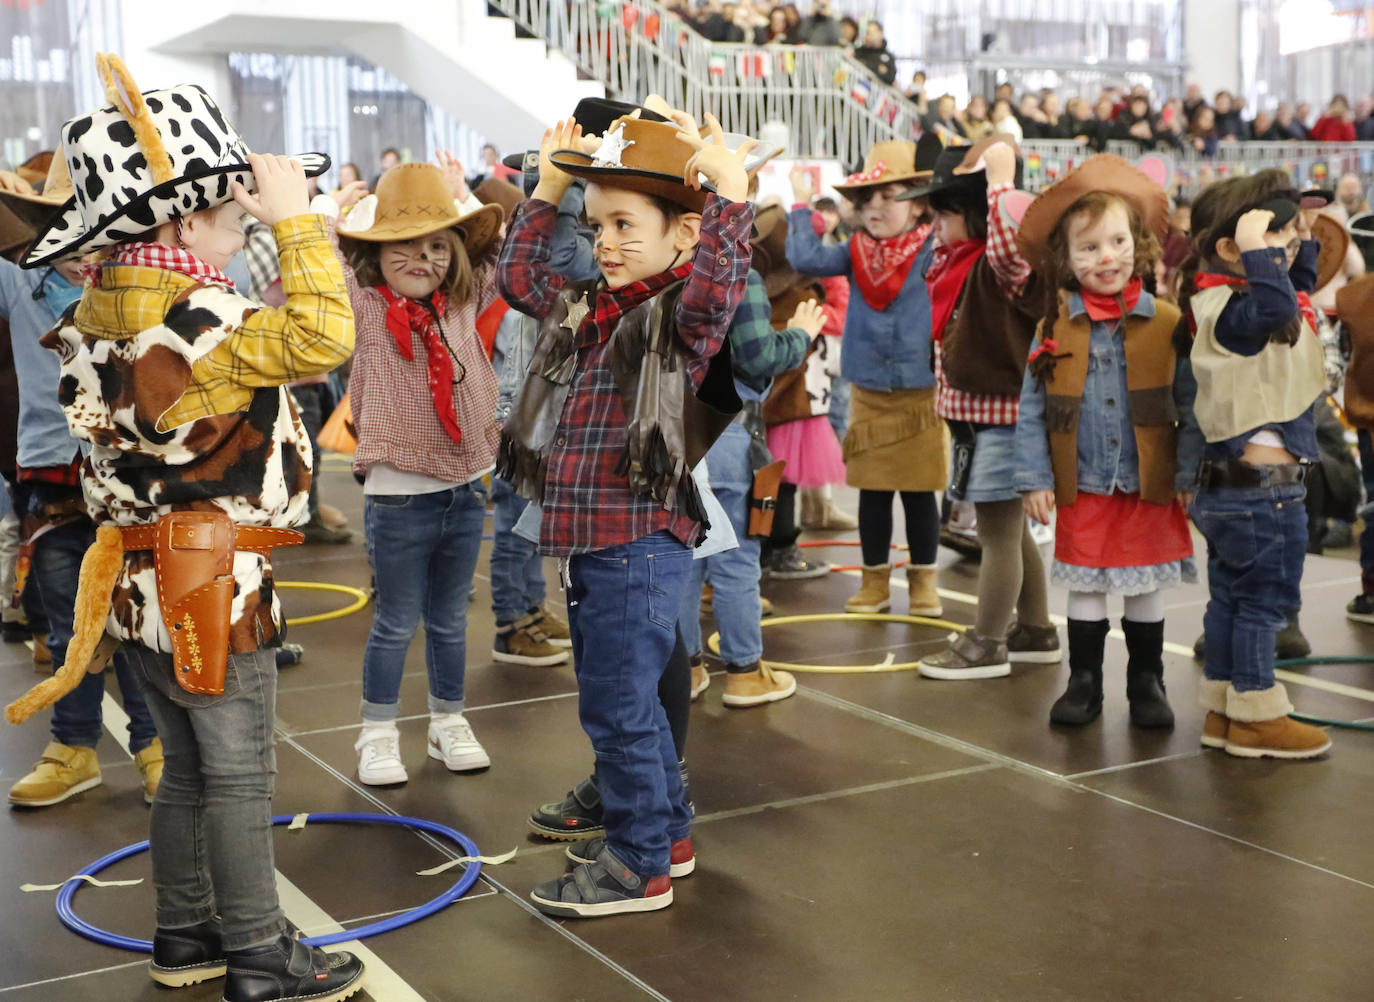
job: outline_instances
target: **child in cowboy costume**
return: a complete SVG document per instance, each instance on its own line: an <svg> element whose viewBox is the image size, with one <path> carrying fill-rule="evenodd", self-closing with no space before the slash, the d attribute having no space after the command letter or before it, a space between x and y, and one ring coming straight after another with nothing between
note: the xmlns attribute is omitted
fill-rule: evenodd
<svg viewBox="0 0 1374 1002"><path fill-rule="evenodd" d="M1191 535L1180 491L1193 483L1201 443L1195 434L1179 436L1177 416L1191 405L1186 353L1180 357L1174 348L1179 311L1143 289L1142 278L1152 275L1168 225L1168 199L1163 187L1143 170L1117 157L1098 154L1039 195L1026 211L1018 231L1019 246L1047 286L1046 313L1023 380L1016 431L1016 471L1013 480L1029 516L1046 525L1058 510L1051 580L1068 589L1069 682L1049 714L1053 723L1083 725L1101 714L1108 594L1123 595L1127 690L1131 723L1145 727L1170 727L1174 719L1163 688L1163 587L1196 579ZM1152 158L1142 166L1164 177L1163 163Z"/></svg>
<svg viewBox="0 0 1374 1002"><path fill-rule="evenodd" d="M1028 263L1016 249L1016 220L1009 207L1021 198L1014 187L1019 171L1019 153L1008 135L993 134L971 147L946 149L938 156L932 182L902 197L928 198L935 215L937 246L925 275L931 306L938 412L949 424L955 447L948 495L974 504L982 553L975 624L946 650L918 661L920 674L938 679L976 679L1006 676L1012 660L1057 664L1061 657L1057 632L1050 622L1043 565L1012 480L1017 409L1025 363L1042 302Z"/></svg>
<svg viewBox="0 0 1374 1002"><path fill-rule="evenodd" d="M1191 516L1208 542L1209 601L1204 615L1205 653L1200 699L1207 712L1201 743L1241 757L1314 758L1332 745L1324 731L1287 717L1292 708L1283 685L1274 679L1275 633L1301 604L1301 578L1308 537L1304 502L1306 469L1318 458L1314 404L1325 391L1323 355L1308 294L1316 287L1318 244L1311 236L1310 212L1285 171L1271 169L1213 184L1193 203L1193 255L1183 265L1180 305L1194 333L1189 359L1197 385L1193 416L1206 441Z"/></svg>
<svg viewBox="0 0 1374 1002"><path fill-rule="evenodd" d="M911 614L939 617L943 608L935 586L940 516L935 492L945 489L948 466L945 431L936 414L930 331L930 308L923 272L933 250L922 204L900 200L929 177L942 144L932 135L917 144L895 141L876 144L865 157L864 170L835 188L851 201L862 227L841 244L825 245L812 227L811 202L814 195L810 174L800 169L791 173L794 203L788 222L786 250L789 263L804 275L849 277L851 291L841 350L841 375L853 385L848 428L843 445L846 483L860 490L858 524L864 566L861 589L844 603L846 612L875 613L889 609L893 494L900 494L911 553L907 574Z"/></svg>
<svg viewBox="0 0 1374 1002"><path fill-rule="evenodd" d="M375 615L363 659L362 728L356 743L359 779L370 786L406 782L396 722L404 663L420 619L424 616L429 684L427 754L457 772L486 768L491 761L463 715L467 609L482 535L486 494L482 479L492 469L500 433L496 421L497 379L476 332L476 317L496 299L495 269L503 212L498 204L484 206L469 192L460 163L447 157L444 169L425 163L398 164L381 176L376 192L356 204L338 230L348 263L344 270L356 320L357 346L350 377L350 399L358 443L353 468L364 476L365 528L376 588Z"/></svg>
<svg viewBox="0 0 1374 1002"><path fill-rule="evenodd" d="M694 866L688 808L672 735L656 689L676 640L675 626L705 514L691 470L740 407L722 344L745 287L752 216L743 161L753 142L731 153L714 118L711 142L669 124L621 117L600 140L584 144L576 122L561 122L543 136L536 190L516 214L502 256L499 278L507 302L544 323L528 379L503 432L500 470L521 494L542 502L541 551L565 559L580 718L594 748L606 836L573 846L573 872L533 890L535 906L551 914L589 917L666 908L672 901L670 870L684 876ZM587 177L586 210L603 279L598 285L568 284L547 264L558 205L573 175Z"/></svg>
<svg viewBox="0 0 1374 1002"><path fill-rule="evenodd" d="M138 677L164 745L165 769L151 812L150 844L158 916L150 973L160 983L176 987L227 974L226 1002L342 999L361 988L364 967L348 953L325 954L294 939L277 900L270 816L276 664L269 642L282 622L269 562L271 548L301 539L289 526L304 520L311 469L310 445L284 387L289 381L336 368L353 349L353 321L342 274L323 221L309 213L306 176L326 170L329 159L314 153L298 159L252 156L206 93L192 84L141 94L117 57L98 58L111 106L69 122L61 130L76 193L37 238L23 264L33 268L100 250L104 259L82 297L43 339L62 359L61 399L73 434L91 444L81 482L98 537L83 561L74 636L59 674L8 708L15 722L101 663L105 630L117 640ZM274 227L287 306L264 310L235 292L222 269L242 245L241 214L246 211Z"/></svg>

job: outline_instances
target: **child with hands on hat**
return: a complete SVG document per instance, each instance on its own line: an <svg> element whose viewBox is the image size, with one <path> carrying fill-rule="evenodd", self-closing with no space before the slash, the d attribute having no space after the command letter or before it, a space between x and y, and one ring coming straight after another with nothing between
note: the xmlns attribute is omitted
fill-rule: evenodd
<svg viewBox="0 0 1374 1002"><path fill-rule="evenodd" d="M83 197L68 201L37 237L24 263L31 268L101 249L103 258L79 299L42 340L61 357L61 398L72 434L91 444L81 475L88 511L98 525L96 541L83 559L74 635L55 684L87 669L106 630L122 643L162 739L166 765L152 807L149 836L158 916L149 973L161 984L178 987L228 974L223 997L232 1002L292 999L334 1002L361 989L364 965L348 953L326 953L295 940L277 900L271 829L276 662L268 643L280 632L281 610L272 585L271 548L300 540L288 527L304 519L311 472L310 445L285 388L288 382L338 367L353 350L353 316L325 225L308 211L307 174L325 170L328 158L312 153L300 159L251 155L204 90L189 85L142 94L117 57L101 55L98 62L112 106L72 120L61 130L73 181ZM272 227L280 255L285 307L266 310L235 292L223 269L244 243L240 220L245 210ZM20 719L62 686L45 684L8 708L9 719Z"/></svg>
<svg viewBox="0 0 1374 1002"><path fill-rule="evenodd" d="M810 173L800 168L790 174L795 202L788 219L786 251L789 264L807 276L847 276L851 290L841 343L841 374L852 386L848 429L842 446L846 483L859 490L858 528L863 558L862 587L844 603L847 613L876 613L889 609L894 493L901 496L911 560L907 572L911 614L938 617L943 609L935 584L940 515L935 492L944 489L949 465L944 430L936 414L929 302L923 271L934 250L922 203L902 200L902 196L926 180L942 145L933 135L917 144L895 141L876 144L865 158L864 169L834 187L851 202L862 227L843 242L827 246L812 226L811 201L815 194Z"/></svg>
<svg viewBox="0 0 1374 1002"><path fill-rule="evenodd" d="M538 185L514 217L498 271L502 293L513 307L541 320L543 328L526 382L503 431L499 470L520 493L543 504L540 551L564 560L581 721L595 752L606 837L572 846L573 872L533 890L534 905L549 914L590 917L660 909L672 903L671 875L687 875L694 866L689 812L671 731L656 689L675 643L676 624L705 514L690 469L741 406L727 367L714 364L746 286L752 218L744 160L752 141L731 152L719 124L709 116L710 142L669 124L622 116L595 142L573 120L561 121L542 137ZM597 284L568 282L548 265L558 205L573 175L587 178L585 209L602 278Z"/></svg>
<svg viewBox="0 0 1374 1002"><path fill-rule="evenodd" d="M1050 664L1060 661L1060 644L1049 617L1043 564L1012 481L1015 464L1014 435L1024 367L1040 306L1038 281L1016 246L1016 219L1012 209L1020 158L1010 136L995 134L970 147L945 149L937 160L932 183L907 195L927 198L934 212L937 247L925 275L930 297L935 356L936 409L950 427L954 451L948 496L974 504L982 553L975 624L945 651L920 659L917 670L924 676L942 679L979 679L1009 675L1011 660Z"/></svg>
<svg viewBox="0 0 1374 1002"><path fill-rule="evenodd" d="M1069 682L1049 713L1052 723L1083 725L1101 715L1108 594L1123 595L1127 693L1133 725L1168 728L1175 721L1163 685L1163 587L1196 579L1190 530L1179 490L1192 484L1201 444L1196 434L1179 435L1177 416L1192 404L1187 354L1175 351L1178 308L1156 299L1142 286L1160 256L1159 238L1168 230L1168 198L1163 188L1142 170L1120 158L1100 154L1042 193L1027 210L1017 235L1023 252L1045 280L1048 306L1027 365L1017 414L1015 483L1029 517L1047 525L1058 510L1051 580L1068 589Z"/></svg>
<svg viewBox="0 0 1374 1002"><path fill-rule="evenodd" d="M348 394L358 440L353 469L363 476L365 529L375 584L374 619L363 657L362 727L356 743L359 781L372 786L406 782L396 721L406 655L423 616L429 686L427 754L457 773L487 768L491 760L464 716L467 610L481 542L486 499L483 478L493 469L498 439L496 375L477 334L476 319L497 297L495 271L504 212L497 204L484 206L469 192L461 162L441 151L440 164L412 163L392 167L336 228L358 331Z"/></svg>
<svg viewBox="0 0 1374 1002"><path fill-rule="evenodd" d="M1201 743L1241 757L1310 758L1326 752L1331 744L1324 731L1292 719L1285 687L1274 679L1275 634L1301 604L1301 578L1308 537L1304 502L1306 470L1318 457L1314 404L1325 392L1323 356L1309 294L1316 286L1318 245L1311 237L1311 210L1282 170L1271 169L1213 184L1196 199L1192 212L1193 254L1184 265L1180 304L1194 332L1189 359L1197 390L1191 417L1205 440L1191 516L1208 543L1209 600L1204 617L1205 655L1200 700L1207 712Z"/></svg>

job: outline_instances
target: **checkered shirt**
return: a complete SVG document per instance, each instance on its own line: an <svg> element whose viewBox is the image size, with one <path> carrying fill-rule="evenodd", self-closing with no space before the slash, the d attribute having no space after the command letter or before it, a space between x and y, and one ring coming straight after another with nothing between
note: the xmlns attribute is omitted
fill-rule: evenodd
<svg viewBox="0 0 1374 1002"><path fill-rule="evenodd" d="M627 414L610 365L609 340L579 346L573 382L557 428L545 482L540 549L546 555L565 556L628 543L666 529L687 546L696 544L701 525L690 518L666 509L653 498L632 494L626 474L617 471L627 445ZM691 273L675 308L675 325L683 366L699 386L712 356L719 351L744 292L751 256L749 241L753 218L752 207L711 196L702 215L701 237ZM498 277L503 297L515 308L540 320L551 311L565 280L548 266L557 212L555 205L531 197L516 211L501 257Z"/></svg>

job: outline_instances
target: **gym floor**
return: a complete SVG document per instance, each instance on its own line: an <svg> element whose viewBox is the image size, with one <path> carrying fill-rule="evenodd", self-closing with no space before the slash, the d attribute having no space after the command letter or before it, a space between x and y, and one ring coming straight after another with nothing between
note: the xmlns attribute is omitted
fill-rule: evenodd
<svg viewBox="0 0 1374 1002"><path fill-rule="evenodd" d="M562 847L527 836L524 819L535 804L559 798L591 769L591 752L578 724L572 667L528 668L489 663L493 629L485 553L469 624L468 714L494 765L483 773L456 776L425 756L425 675L422 643L412 645L402 693L402 747L412 779L402 788L364 788L354 778L361 658L371 612L292 630L307 657L281 674L277 724L279 777L274 812L385 812L431 819L471 835L486 855L520 849L514 862L486 868L468 896L431 918L363 942L370 986L357 1000L560 1000L708 1002L926 1000L930 1001L1369 999L1368 933L1374 908L1374 736L1338 729L1329 759L1297 764L1245 761L1202 750L1191 646L1199 632L1206 587L1188 586L1168 593L1166 677L1179 724L1163 734L1128 727L1120 634L1109 642L1104 716L1083 730L1051 730L1046 717L1065 680L1066 667L1017 665L1009 678L958 683L924 680L914 672L800 675L797 697L761 709L725 710L718 676L693 709L688 755L696 804L697 873L675 883L675 904L652 915L554 922L529 907L527 892L562 869ZM3 939L0 943L0 1002L170 999L146 977L145 957L85 941L58 924L52 892L20 893L21 883L56 883L104 854L146 838L146 812L114 698L107 697L102 786L55 807L0 816ZM311 934L406 911L444 891L459 874L415 875L459 852L396 826L307 824L303 831L276 830L277 861L287 915ZM943 644L943 631L900 624L816 622L765 629L770 658L819 666L912 662ZM1356 564L1321 556L1308 561L1302 623L1320 655L1374 653L1374 629L1345 621L1343 605L1359 588ZM347 512L359 542L281 551L277 578L368 586L359 493L337 459L328 461L324 495ZM141 884L81 890L75 908L90 923L133 937L152 935L153 896L146 853L101 874ZM1287 681L1299 711L1342 720L1374 717L1374 679L1364 665L1304 669ZM820 580L763 584L781 615L838 612L857 580L836 572ZM7 786L31 767L48 737L43 722L0 728L0 780ZM946 618L969 623L979 565L941 550ZM7 644L0 652L0 696L11 700L35 680L27 649ZM292 617L336 609L346 596L293 590L284 596ZM221 981L179 991L187 1002L220 999ZM815 551L837 562L857 562L857 549ZM894 612L905 612L904 578L894 579Z"/></svg>

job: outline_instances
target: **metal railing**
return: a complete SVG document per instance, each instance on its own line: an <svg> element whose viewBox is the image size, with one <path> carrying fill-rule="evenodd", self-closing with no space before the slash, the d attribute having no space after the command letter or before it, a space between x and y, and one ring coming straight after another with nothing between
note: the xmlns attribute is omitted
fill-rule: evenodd
<svg viewBox="0 0 1374 1002"><path fill-rule="evenodd" d="M605 85L609 95L636 102L655 92L700 120L707 110L717 116L726 130L759 136L766 124L778 123L789 131L788 156L837 158L844 164L859 164L872 144L889 139L913 140L921 130L916 106L838 47L765 46L713 43L654 0L602 4L571 0L490 0L490 5L572 60L581 72Z"/></svg>

